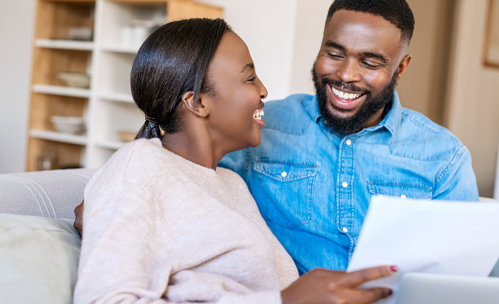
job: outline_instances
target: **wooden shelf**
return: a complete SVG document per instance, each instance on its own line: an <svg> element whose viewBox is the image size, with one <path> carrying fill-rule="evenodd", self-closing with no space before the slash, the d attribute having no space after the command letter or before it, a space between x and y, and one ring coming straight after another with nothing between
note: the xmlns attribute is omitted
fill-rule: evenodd
<svg viewBox="0 0 499 304"><path fill-rule="evenodd" d="M194 0L37 0L35 31L34 36L28 145L27 152L27 170L38 170L37 159L49 155L57 160L57 166L76 165L87 167L97 167L103 164L114 152L125 144L119 140L118 133L124 131L137 132L144 123L144 115L133 102L130 86L130 71L141 41L146 38L149 28L142 28L139 36L135 28L147 24L163 24L166 20L171 21L194 17L220 18L224 14L220 7L199 3ZM87 134L83 135L67 134L55 131L51 119L54 115L85 117ZM62 72L90 75L90 88L68 87L60 76ZM78 40L77 37L90 40Z"/></svg>
<svg viewBox="0 0 499 304"><path fill-rule="evenodd" d="M64 143L79 145L87 145L87 137L83 135L78 135L62 133L53 131L39 130L32 129L30 132L30 136L35 138L47 140Z"/></svg>
<svg viewBox="0 0 499 304"><path fill-rule="evenodd" d="M73 50L90 51L94 48L94 43L90 41L83 41L67 40L45 39L36 39L35 42L35 46L42 48L61 49Z"/></svg>
<svg viewBox="0 0 499 304"><path fill-rule="evenodd" d="M56 95L72 97L90 98L91 94L90 89L85 89L69 87L49 85L35 84L33 87L33 92L40 93Z"/></svg>

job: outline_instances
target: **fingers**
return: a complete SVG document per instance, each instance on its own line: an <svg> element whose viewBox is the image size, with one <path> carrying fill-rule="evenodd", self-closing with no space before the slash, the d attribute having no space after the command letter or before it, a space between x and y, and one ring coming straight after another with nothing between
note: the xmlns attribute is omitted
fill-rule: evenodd
<svg viewBox="0 0 499 304"><path fill-rule="evenodd" d="M363 304L372 303L389 296L394 292L390 288L382 287L377 287L369 289L361 290L356 290L349 294L349 302L354 303Z"/></svg>
<svg viewBox="0 0 499 304"><path fill-rule="evenodd" d="M359 270L349 273L348 273L342 278L341 283L342 285L352 287L356 287L366 282L384 277L391 275L397 271L396 266L379 266Z"/></svg>

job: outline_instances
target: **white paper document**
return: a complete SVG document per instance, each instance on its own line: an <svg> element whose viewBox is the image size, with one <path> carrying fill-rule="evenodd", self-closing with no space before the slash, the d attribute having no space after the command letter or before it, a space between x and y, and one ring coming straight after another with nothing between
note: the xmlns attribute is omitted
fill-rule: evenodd
<svg viewBox="0 0 499 304"><path fill-rule="evenodd" d="M352 271L367 267L382 265L396 265L399 269L396 275L368 283L364 287L379 286L386 286L392 288L396 296L399 282L404 273L418 272L479 276L485 277L489 274L499 257L499 203L457 202L431 200L415 200L381 196L376 196L372 200L360 234L359 239L347 271ZM378 303L396 303L393 295L387 300Z"/></svg>

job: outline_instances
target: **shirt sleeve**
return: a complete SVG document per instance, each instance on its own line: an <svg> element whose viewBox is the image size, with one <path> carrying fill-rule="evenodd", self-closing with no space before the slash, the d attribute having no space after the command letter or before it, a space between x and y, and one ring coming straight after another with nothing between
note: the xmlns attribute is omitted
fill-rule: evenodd
<svg viewBox="0 0 499 304"><path fill-rule="evenodd" d="M436 185L433 197L433 199L463 201L478 201L479 198L475 174L472 167L471 156L468 150L462 145L454 154L436 180Z"/></svg>

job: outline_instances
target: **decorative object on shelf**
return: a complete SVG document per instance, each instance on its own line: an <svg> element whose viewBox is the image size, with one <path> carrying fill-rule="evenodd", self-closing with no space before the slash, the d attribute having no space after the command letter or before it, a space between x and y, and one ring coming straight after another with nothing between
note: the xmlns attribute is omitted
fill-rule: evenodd
<svg viewBox="0 0 499 304"><path fill-rule="evenodd" d="M71 40L88 41L92 41L93 37L93 29L89 27L71 27L69 31L69 37Z"/></svg>
<svg viewBox="0 0 499 304"><path fill-rule="evenodd" d="M63 72L59 72L58 74L57 72L57 77L67 86L81 88L89 88L90 84L90 76L87 74L83 73Z"/></svg>
<svg viewBox="0 0 499 304"><path fill-rule="evenodd" d="M499 68L499 0L489 0L488 7L488 16L486 32L485 38L484 53L484 64L487 66Z"/></svg>
<svg viewBox="0 0 499 304"><path fill-rule="evenodd" d="M85 131L84 124L84 119L80 117L70 116L59 116L53 115L50 119L53 124L55 130L59 132L73 134L81 134Z"/></svg>
<svg viewBox="0 0 499 304"><path fill-rule="evenodd" d="M57 158L55 153L49 153L45 154L42 154L37 156L37 169L38 171L45 170L50 170L57 169Z"/></svg>

